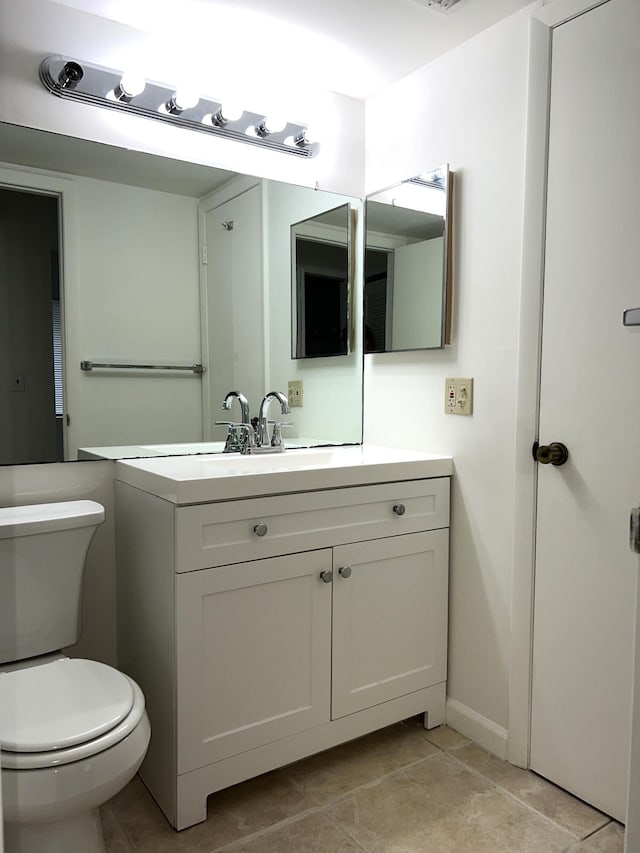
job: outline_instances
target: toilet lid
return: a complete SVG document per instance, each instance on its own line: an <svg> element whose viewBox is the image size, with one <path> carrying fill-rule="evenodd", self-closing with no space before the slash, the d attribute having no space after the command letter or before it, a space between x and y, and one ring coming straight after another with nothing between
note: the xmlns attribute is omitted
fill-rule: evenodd
<svg viewBox="0 0 640 853"><path fill-rule="evenodd" d="M37 752L67 748L96 738L118 725L131 711L134 698L133 689L128 679L120 672L104 664L88 660L63 658L50 663L33 666L0 674L0 743L2 750L17 752Z"/></svg>

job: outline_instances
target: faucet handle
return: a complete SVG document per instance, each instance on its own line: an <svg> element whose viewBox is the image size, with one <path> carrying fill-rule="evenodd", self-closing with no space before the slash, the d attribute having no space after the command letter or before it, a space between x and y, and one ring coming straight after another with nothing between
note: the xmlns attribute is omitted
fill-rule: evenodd
<svg viewBox="0 0 640 853"><path fill-rule="evenodd" d="M291 422L268 422L273 423L273 427L272 436L270 444L274 447L278 447L282 446L282 442L281 429L284 427L292 427L296 425Z"/></svg>
<svg viewBox="0 0 640 853"><path fill-rule="evenodd" d="M256 433L252 423L241 423L236 425L237 429L242 433L241 442L241 453L244 455L252 453L252 451L256 449L257 445L256 440Z"/></svg>
<svg viewBox="0 0 640 853"><path fill-rule="evenodd" d="M238 430L243 425L236 422L230 421L215 421L214 424L228 427L228 432L223 452L227 453L232 452L240 452L242 449L242 438L239 434Z"/></svg>

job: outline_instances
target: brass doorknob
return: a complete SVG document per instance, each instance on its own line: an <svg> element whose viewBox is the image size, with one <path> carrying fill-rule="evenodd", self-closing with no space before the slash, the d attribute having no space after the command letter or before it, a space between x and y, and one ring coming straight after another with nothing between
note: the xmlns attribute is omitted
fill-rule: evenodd
<svg viewBox="0 0 640 853"><path fill-rule="evenodd" d="M533 451L534 459L541 464L551 464L555 466L559 466L565 464L569 456L569 451L565 444L558 442L554 442L548 445L542 445L534 444Z"/></svg>

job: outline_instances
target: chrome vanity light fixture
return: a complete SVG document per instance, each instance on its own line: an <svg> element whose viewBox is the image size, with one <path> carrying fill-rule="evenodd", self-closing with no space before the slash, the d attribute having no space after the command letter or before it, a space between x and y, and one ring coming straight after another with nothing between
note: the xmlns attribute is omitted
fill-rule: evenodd
<svg viewBox="0 0 640 853"><path fill-rule="evenodd" d="M435 10L441 12L445 13L452 7L457 4L460 0L413 0L418 4Z"/></svg>
<svg viewBox="0 0 640 853"><path fill-rule="evenodd" d="M456 4L460 0L422 0L428 7L432 7L442 11L446 11Z"/></svg>
<svg viewBox="0 0 640 853"><path fill-rule="evenodd" d="M258 145L286 153L304 157L313 157L318 153L319 143L309 140L307 127L302 124L241 109L217 99L147 80L139 76L58 55L50 55L43 60L39 69L40 80L51 93L59 97L126 112L234 140Z"/></svg>

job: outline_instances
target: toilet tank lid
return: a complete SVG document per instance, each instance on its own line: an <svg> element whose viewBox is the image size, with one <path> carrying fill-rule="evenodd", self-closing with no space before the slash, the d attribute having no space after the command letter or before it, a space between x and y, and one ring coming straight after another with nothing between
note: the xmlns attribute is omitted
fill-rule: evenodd
<svg viewBox="0 0 640 853"><path fill-rule="evenodd" d="M104 507L95 501L87 500L79 500L0 508L0 539L44 533L100 524L104 521L105 515Z"/></svg>

